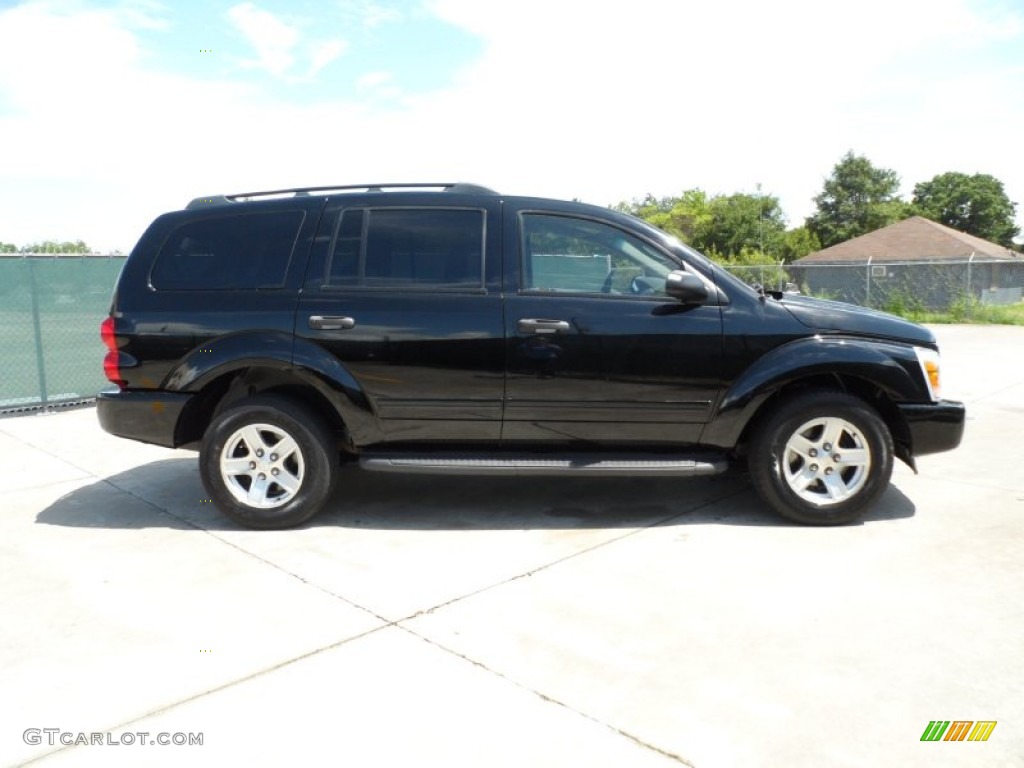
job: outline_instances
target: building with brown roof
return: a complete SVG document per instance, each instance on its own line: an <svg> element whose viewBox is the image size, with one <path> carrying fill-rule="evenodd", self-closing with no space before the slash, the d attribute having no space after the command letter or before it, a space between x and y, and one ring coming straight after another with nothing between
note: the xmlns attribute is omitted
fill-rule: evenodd
<svg viewBox="0 0 1024 768"><path fill-rule="evenodd" d="M817 263L844 264L882 261L886 262L967 260L972 258L980 260L996 260L1020 258L1021 254L998 244L956 230L920 216L914 216L888 226L810 254L794 263L806 264Z"/></svg>
<svg viewBox="0 0 1024 768"><path fill-rule="evenodd" d="M969 296L984 303L1009 303L1021 300L1024 283L1024 255L1006 247L956 230L920 216L913 217L810 254L794 262L788 269L792 278L808 292L864 305L885 307L895 301L916 303L929 308L945 308L952 302Z"/></svg>

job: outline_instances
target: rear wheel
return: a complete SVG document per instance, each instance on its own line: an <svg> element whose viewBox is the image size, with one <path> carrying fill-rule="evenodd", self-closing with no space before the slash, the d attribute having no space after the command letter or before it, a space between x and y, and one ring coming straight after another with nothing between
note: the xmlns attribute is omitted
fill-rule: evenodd
<svg viewBox="0 0 1024 768"><path fill-rule="evenodd" d="M835 525L855 521L884 491L890 480L893 463L893 441L887 426L870 406L860 398L841 392L813 391L783 401L756 430L750 445L749 466L755 487L764 500L783 517L806 524Z"/></svg>
<svg viewBox="0 0 1024 768"><path fill-rule="evenodd" d="M244 400L215 417L206 431L200 453L200 473L205 487L216 505L227 517L244 526L263 529L287 528L301 524L317 513L331 495L335 481L337 460L330 431L321 424L316 414L300 404L281 396L267 395Z"/></svg>

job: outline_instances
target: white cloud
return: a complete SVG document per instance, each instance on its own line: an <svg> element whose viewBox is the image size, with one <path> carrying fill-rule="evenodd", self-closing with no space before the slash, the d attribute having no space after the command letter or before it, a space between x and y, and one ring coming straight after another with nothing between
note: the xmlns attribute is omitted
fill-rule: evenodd
<svg viewBox="0 0 1024 768"><path fill-rule="evenodd" d="M318 74L322 69L340 56L347 50L348 46L344 40L329 40L310 44L309 49L310 65L306 73L306 78L311 78Z"/></svg>
<svg viewBox="0 0 1024 768"><path fill-rule="evenodd" d="M373 28L384 24L397 22L402 20L404 16L401 12L396 9L379 6L371 3L364 10L363 22L366 27Z"/></svg>
<svg viewBox="0 0 1024 768"><path fill-rule="evenodd" d="M152 30L166 30L169 26L163 15L167 9L163 4L154 0L124 0L112 7L112 11L130 27Z"/></svg>
<svg viewBox="0 0 1024 768"><path fill-rule="evenodd" d="M242 67L261 69L277 77L291 81L307 81L312 79L347 50L347 42L340 39L332 39L303 43L299 26L287 23L270 12L258 8L251 3L245 2L231 7L227 13L228 20L246 39L256 52L256 58L241 60ZM308 60L308 65L303 75L292 74L300 51L303 58Z"/></svg>
<svg viewBox="0 0 1024 768"><path fill-rule="evenodd" d="M371 29L387 24L399 22L405 18L405 13L392 5L381 5L371 0L342 0L339 5L344 15L356 19L361 26Z"/></svg>
<svg viewBox="0 0 1024 768"><path fill-rule="evenodd" d="M633 0L627 6L567 0L517 0L515 13L495 13L492 5L474 0L438 0L430 6L441 17L481 38L482 54L449 82L426 92L381 100L393 62L369 61L352 100L339 100L326 89L320 103L303 105L274 98L254 85L150 71L130 21L112 11L60 10L30 3L0 13L0 241L83 238L94 246L128 249L154 215L203 194L312 184L464 179L507 192L581 198L601 205L644 193L671 194L696 186L715 192L753 191L759 181L765 192L778 195L793 224L810 212L811 199L842 154L850 148L901 174L907 188L945 170L990 173L1005 182L1010 198L1024 203L1024 167L1017 161L1024 122L1024 54L1011 63L989 61L989 48L1013 33L1017 51L1024 51L1020 15L1002 16L973 0L862 1L856 13L822 2L722 0L703 4ZM231 10L255 49L260 68L289 79L308 62L310 78L346 51L343 42L305 42L298 29L244 2Z"/></svg>
<svg viewBox="0 0 1024 768"><path fill-rule="evenodd" d="M359 77L356 82L356 89L361 92L370 90L374 90L385 84L390 83L393 79L393 74L385 71L369 72Z"/></svg>
<svg viewBox="0 0 1024 768"><path fill-rule="evenodd" d="M282 21L268 11L258 9L252 3L246 2L231 7L226 15L230 21L246 38L256 51L257 59L244 61L245 65L261 68L275 75L283 75L295 63L292 51L299 39L298 29Z"/></svg>
<svg viewBox="0 0 1024 768"><path fill-rule="evenodd" d="M121 25L115 14L108 11L89 11L73 14L51 11L48 5L25 4L0 13L0 97L18 112L47 119L89 114L97 103L110 103L100 77L110 71L133 72L137 67L141 57L136 37Z"/></svg>
<svg viewBox="0 0 1024 768"><path fill-rule="evenodd" d="M752 190L759 181L767 192L778 194L795 224L811 211L811 198L842 153L851 148L902 174L912 187L912 168L973 165L1006 180L1016 171L1017 199L1024 201L1024 168L1015 171L1013 131L1020 135L1024 105L1007 99L1007 94L1024 92L1020 71L990 66L983 69L986 86L957 93L944 87L945 76L929 68L954 56L964 70L983 61L987 46L1012 34L1021 37L1021 15L1001 15L970 0L861 0L856 7L811 1L689 3L633 0L626 5L565 0L519 0L513 14L497 14L477 0L434 0L434 12L486 40L486 53L453 90L426 98L419 106L440 120L445 112L455 113L481 137L480 152L494 143L493 115L502 115L501 136L514 137L519 156L495 167L487 181L502 189L581 197L603 204L648 191L665 195L698 185L713 193ZM976 131L994 137L991 145L950 129L950 113L973 117ZM995 127L977 117L992 110L1005 116L1003 124ZM946 104L929 103L928 93L945 93Z"/></svg>

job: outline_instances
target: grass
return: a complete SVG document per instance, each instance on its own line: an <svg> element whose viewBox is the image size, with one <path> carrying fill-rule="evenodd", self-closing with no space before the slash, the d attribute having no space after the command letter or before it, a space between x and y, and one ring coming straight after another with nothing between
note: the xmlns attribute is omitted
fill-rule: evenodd
<svg viewBox="0 0 1024 768"><path fill-rule="evenodd" d="M1000 305L983 304L975 297L961 296L953 301L946 309L936 310L925 308L920 300L909 291L894 291L879 305L872 304L873 308L902 317L916 323L951 324L991 324L1024 326L1024 301ZM809 293L809 295L825 299L834 299L835 297L822 293Z"/></svg>
<svg viewBox="0 0 1024 768"><path fill-rule="evenodd" d="M955 323L1018 325L1024 326L1024 302L1010 305L983 305L977 302L958 302L945 311L934 311L903 307L884 307L885 310L901 316L914 322L921 323L948 324Z"/></svg>

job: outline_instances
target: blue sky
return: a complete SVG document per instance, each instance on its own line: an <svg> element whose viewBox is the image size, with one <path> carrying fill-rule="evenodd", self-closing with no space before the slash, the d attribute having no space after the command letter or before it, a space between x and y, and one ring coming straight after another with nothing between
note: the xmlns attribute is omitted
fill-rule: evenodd
<svg viewBox="0 0 1024 768"><path fill-rule="evenodd" d="M258 88L264 96L299 104L336 100L389 99L404 93L424 92L448 84L457 70L482 53L482 41L428 11L420 2L306 2L180 2L169 5L135 5L148 11L145 21L134 27L149 67L189 77L246 82Z"/></svg>
<svg viewBox="0 0 1024 768"><path fill-rule="evenodd" d="M698 186L713 194L761 189L779 197L792 226L802 222L831 167L850 149L900 174L908 198L914 184L946 171L990 173L1003 181L1024 225L1024 2L1017 0L861 0L855 5L814 0L588 0L357 0L212 2L137 0L30 0L0 3L0 241L23 244L44 239L84 239L95 248L129 250L152 218L199 195L287 186L390 181L476 181L512 194L576 197L602 205L650 193L663 196Z"/></svg>

